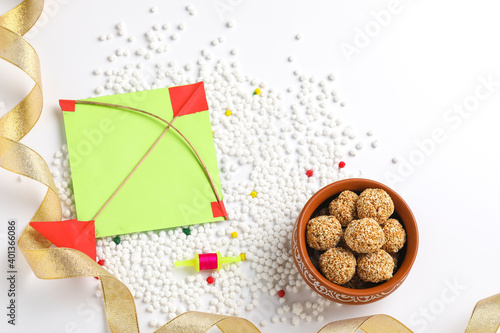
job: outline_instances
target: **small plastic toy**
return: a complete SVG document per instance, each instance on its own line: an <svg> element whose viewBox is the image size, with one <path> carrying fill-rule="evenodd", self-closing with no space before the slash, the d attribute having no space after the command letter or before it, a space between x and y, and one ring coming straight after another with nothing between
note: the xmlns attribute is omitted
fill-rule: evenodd
<svg viewBox="0 0 500 333"><path fill-rule="evenodd" d="M196 254L194 259L178 261L174 262L175 267L184 266L194 266L197 272L201 270L208 270L215 269L219 270L223 264L235 262L241 262L241 256L229 257L222 257L218 250L217 253Z"/></svg>

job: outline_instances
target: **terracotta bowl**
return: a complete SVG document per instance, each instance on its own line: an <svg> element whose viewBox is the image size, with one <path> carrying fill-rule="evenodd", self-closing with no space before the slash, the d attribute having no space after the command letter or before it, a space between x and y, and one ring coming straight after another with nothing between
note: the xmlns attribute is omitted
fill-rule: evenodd
<svg viewBox="0 0 500 333"><path fill-rule="evenodd" d="M338 181L326 186L313 195L303 208L294 226L292 238L292 250L295 263L300 273L308 285L320 295L328 299L339 303L360 305L380 300L395 291L403 282L409 273L416 258L419 240L417 225L414 216L406 202L393 190L384 184L368 179L355 178ZM326 205L344 190L350 190L359 193L368 188L379 188L385 190L393 200L395 208L394 216L403 224L407 234L406 252L399 268L391 279L374 287L363 289L350 289L335 284L326 279L314 266L309 256L305 238L307 222L318 208Z"/></svg>

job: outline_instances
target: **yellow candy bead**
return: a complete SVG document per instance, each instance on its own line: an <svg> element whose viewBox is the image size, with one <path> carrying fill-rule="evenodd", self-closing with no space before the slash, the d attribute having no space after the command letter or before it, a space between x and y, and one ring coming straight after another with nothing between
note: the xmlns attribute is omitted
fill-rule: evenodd
<svg viewBox="0 0 500 333"><path fill-rule="evenodd" d="M253 191L249 194L254 198L257 196L257 192L255 191Z"/></svg>
<svg viewBox="0 0 500 333"><path fill-rule="evenodd" d="M243 262L246 258L246 254L245 253L241 253L240 256L240 257Z"/></svg>
<svg viewBox="0 0 500 333"><path fill-rule="evenodd" d="M256 88L254 92L254 95L260 95L261 94L261 90L258 88Z"/></svg>
<svg viewBox="0 0 500 333"><path fill-rule="evenodd" d="M227 110L225 113L226 116L229 116L233 113L229 110Z"/></svg>
<svg viewBox="0 0 500 333"><path fill-rule="evenodd" d="M238 234L236 231L235 231L231 233L231 237L233 238L237 238Z"/></svg>

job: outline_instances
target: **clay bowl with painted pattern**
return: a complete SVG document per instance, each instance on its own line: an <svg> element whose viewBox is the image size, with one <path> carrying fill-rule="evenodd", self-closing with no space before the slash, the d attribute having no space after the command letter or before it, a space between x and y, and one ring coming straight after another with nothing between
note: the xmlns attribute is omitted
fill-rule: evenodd
<svg viewBox="0 0 500 333"><path fill-rule="evenodd" d="M338 303L358 305L371 303L386 297L399 288L409 274L417 255L419 242L418 227L414 216L410 208L400 195L384 184L369 179L353 178L335 182L321 189L310 198L303 208L295 223L292 236L292 253L296 266L304 280L312 289L320 295L330 300ZM391 217L398 219L405 229L407 238L405 246L399 253L397 269L392 278L379 284L372 284L363 289L348 288L332 283L323 276L317 267L317 259L319 252L308 247L306 240L306 226L308 221L326 207L337 196L344 190L350 190L359 194L367 188L377 188L385 190L394 202L395 211Z"/></svg>

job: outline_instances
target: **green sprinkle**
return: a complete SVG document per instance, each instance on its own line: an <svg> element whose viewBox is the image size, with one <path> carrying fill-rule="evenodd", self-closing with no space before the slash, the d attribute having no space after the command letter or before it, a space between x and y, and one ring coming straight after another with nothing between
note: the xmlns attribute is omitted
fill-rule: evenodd
<svg viewBox="0 0 500 333"><path fill-rule="evenodd" d="M182 228L183 233L187 235L188 237L191 233L190 228Z"/></svg>
<svg viewBox="0 0 500 333"><path fill-rule="evenodd" d="M113 238L113 240L116 245L120 244L120 237L117 236Z"/></svg>

